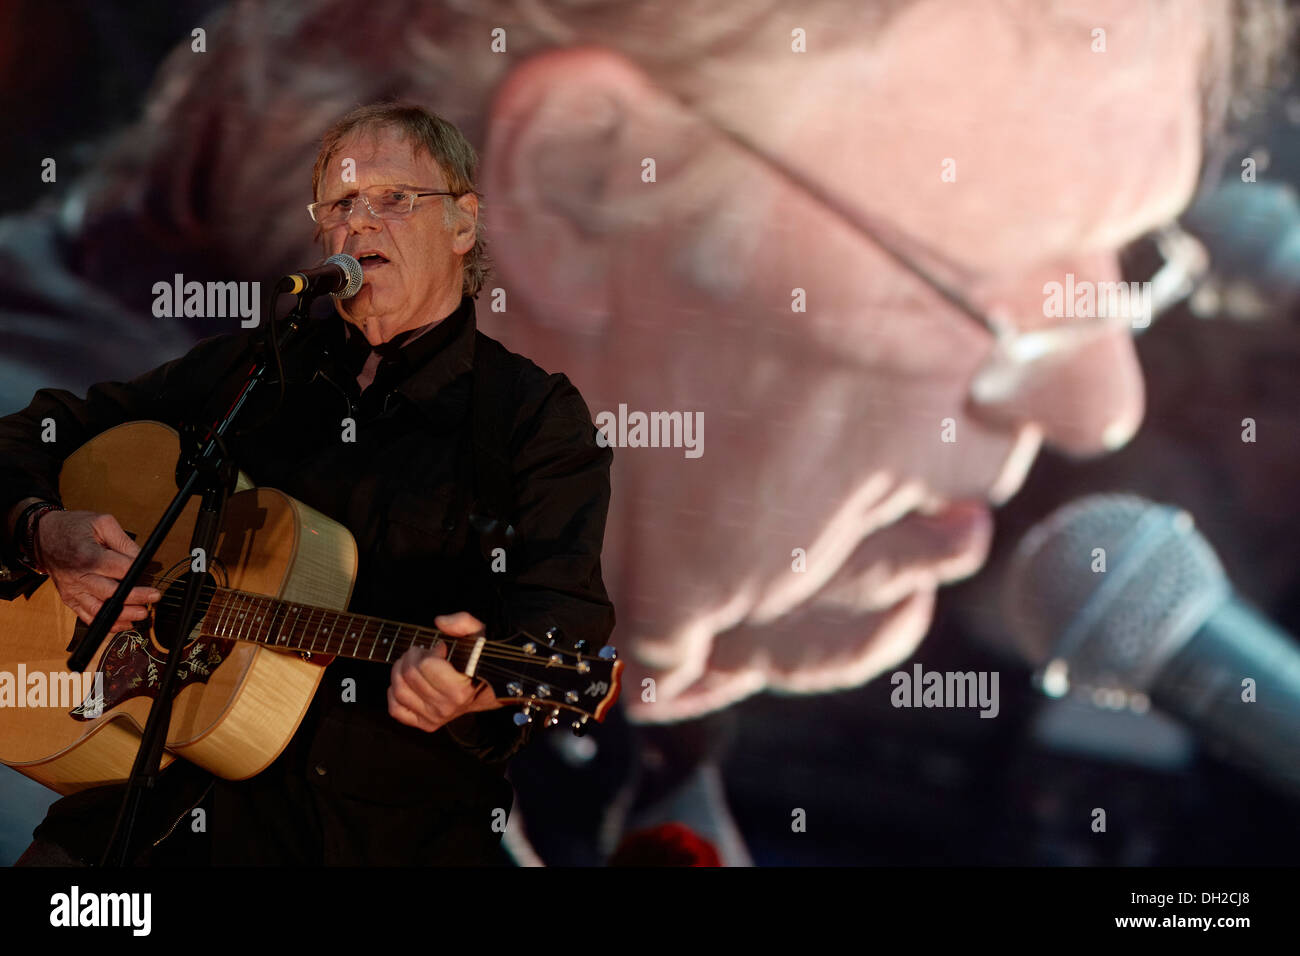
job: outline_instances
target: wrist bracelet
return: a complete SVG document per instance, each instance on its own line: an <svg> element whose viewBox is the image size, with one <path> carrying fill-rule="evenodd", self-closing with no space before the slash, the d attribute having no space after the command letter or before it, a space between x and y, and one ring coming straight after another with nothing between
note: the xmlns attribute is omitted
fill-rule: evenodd
<svg viewBox="0 0 1300 956"><path fill-rule="evenodd" d="M17 542L17 556L19 563L38 574L47 574L46 569L39 562L35 552L35 547L38 521L46 514L52 511L61 511L65 510L61 504L46 501L30 504L21 514L15 525L15 535Z"/></svg>

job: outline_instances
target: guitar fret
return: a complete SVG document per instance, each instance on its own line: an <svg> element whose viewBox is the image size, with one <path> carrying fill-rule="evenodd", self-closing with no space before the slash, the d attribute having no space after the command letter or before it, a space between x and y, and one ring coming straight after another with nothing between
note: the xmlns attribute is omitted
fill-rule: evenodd
<svg viewBox="0 0 1300 956"><path fill-rule="evenodd" d="M252 596L245 591L242 595L242 599L240 615L241 621L241 639L249 642L252 631L253 620L252 615Z"/></svg>
<svg viewBox="0 0 1300 956"><path fill-rule="evenodd" d="M214 592L214 599L209 605L209 613L215 612L215 620L213 626L214 635L218 637L224 637L224 618L227 611L227 605L224 590L218 590ZM219 595L221 599L214 610L213 606Z"/></svg>
<svg viewBox="0 0 1300 956"><path fill-rule="evenodd" d="M233 635L235 640L242 640L242 622L243 618L242 609L242 593L238 591L234 591L232 595L232 604L231 608Z"/></svg>
<svg viewBox="0 0 1300 956"><path fill-rule="evenodd" d="M240 615L241 623L241 640L249 641L252 630L252 596L245 592L242 596Z"/></svg>
<svg viewBox="0 0 1300 956"><path fill-rule="evenodd" d="M261 596L250 596L248 609L249 621L249 641L260 643L261 635L261 622L264 611Z"/></svg>
<svg viewBox="0 0 1300 956"><path fill-rule="evenodd" d="M262 595L259 599L259 613L258 618L259 626L257 639L260 644L266 644L271 632L271 623L274 617L275 609L274 599Z"/></svg>
<svg viewBox="0 0 1300 956"><path fill-rule="evenodd" d="M329 654L330 641L338 621L332 621L332 615L328 609L322 609L322 624L324 627L324 639L322 647L322 653Z"/></svg>
<svg viewBox="0 0 1300 956"><path fill-rule="evenodd" d="M286 647L296 647L300 644L298 635L298 631L301 623L301 608L298 606L290 606L287 611L289 627L289 631L286 637Z"/></svg>
<svg viewBox="0 0 1300 956"><path fill-rule="evenodd" d="M311 625L312 629L312 652L319 652L316 647L317 641L321 639L324 634L325 646L328 646L328 630L325 626L327 616L326 612L321 611L317 609L313 609L311 613L312 617ZM316 619L319 613L319 620Z"/></svg>
<svg viewBox="0 0 1300 956"><path fill-rule="evenodd" d="M391 663L395 652L431 647L443 637L438 630L320 608L293 604L274 598L233 589L218 589L204 618L211 624L213 636L323 654ZM337 631L337 648L334 643Z"/></svg>
<svg viewBox="0 0 1300 956"><path fill-rule="evenodd" d="M281 624L279 616L283 608L283 602L268 597L268 605L270 609L270 614L267 623L266 635L263 639L263 644L274 645L279 643L280 636L279 632Z"/></svg>
<svg viewBox="0 0 1300 956"><path fill-rule="evenodd" d="M356 639L356 644L352 656L357 659L360 655L360 648L366 625L366 621L363 617L361 628L355 633ZM355 628L356 617L351 618L353 622L352 627Z"/></svg>
<svg viewBox="0 0 1300 956"><path fill-rule="evenodd" d="M223 595L222 607L219 626L221 635L224 639L231 639L233 635L233 622L232 611L235 591L230 590L226 590Z"/></svg>
<svg viewBox="0 0 1300 956"><path fill-rule="evenodd" d="M334 632L338 625L337 615L326 609L322 609L322 623L325 627L325 634L322 652L328 654L330 646L330 641Z"/></svg>

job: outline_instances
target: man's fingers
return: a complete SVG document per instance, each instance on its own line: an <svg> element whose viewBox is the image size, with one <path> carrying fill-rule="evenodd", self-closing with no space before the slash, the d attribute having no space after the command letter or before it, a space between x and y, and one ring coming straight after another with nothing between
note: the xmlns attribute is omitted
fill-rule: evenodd
<svg viewBox="0 0 1300 956"><path fill-rule="evenodd" d="M81 588L85 593L99 602L106 600L111 597L117 587L118 581L97 573L87 573L80 576L78 582Z"/></svg>
<svg viewBox="0 0 1300 956"><path fill-rule="evenodd" d="M416 714L433 723L434 727L440 726L472 706L479 692L470 678L458 671L442 657L437 649L416 649L408 652L394 665L390 689L394 701L410 712ZM480 699L473 709L489 709Z"/></svg>
<svg viewBox="0 0 1300 956"><path fill-rule="evenodd" d="M128 536L114 517L108 514L98 516L91 525L102 544L114 551L132 560L139 554L139 546Z"/></svg>
<svg viewBox="0 0 1300 956"><path fill-rule="evenodd" d="M477 687L475 696L467 710L472 711L482 711L498 709L506 705L498 700L491 686L485 681L480 681Z"/></svg>
<svg viewBox="0 0 1300 956"><path fill-rule="evenodd" d="M468 682L469 678L447 661L445 655L435 651L427 655L420 657L415 663L416 667L420 673L429 683L438 688L446 690L450 690Z"/></svg>
<svg viewBox="0 0 1300 956"><path fill-rule="evenodd" d="M161 600L161 592L152 587L142 585L133 588L128 594L126 601L127 606L138 606L142 607L148 604Z"/></svg>
<svg viewBox="0 0 1300 956"><path fill-rule="evenodd" d="M92 587L84 578L78 582L79 586L72 595L65 599L67 606L74 610L82 621L87 624L92 623L102 607L115 588L117 583L103 579ZM143 603L130 603L123 606L110 632L112 633L129 628L133 623L147 618L150 612L143 597L136 594L142 589L133 589L131 596L140 598Z"/></svg>
<svg viewBox="0 0 1300 956"><path fill-rule="evenodd" d="M432 697L439 693L437 685L442 682L440 672L433 670L426 672L424 668L425 658L421 655L429 653L428 652L409 652L400 659L393 675L393 682L408 687L421 697ZM446 662L430 657L427 663L434 664L440 663L449 668Z"/></svg>
<svg viewBox="0 0 1300 956"><path fill-rule="evenodd" d="M68 605L74 610L81 621L87 625L91 625L105 602L89 597L84 597L75 604ZM133 609L127 608L110 627L109 633L117 633L131 628L134 622L147 615L147 610L142 616L134 616L136 611L141 609Z"/></svg>
<svg viewBox="0 0 1300 956"><path fill-rule="evenodd" d="M113 550L101 550L94 563L87 571L117 581L122 579L131 567L132 559Z"/></svg>
<svg viewBox="0 0 1300 956"><path fill-rule="evenodd" d="M440 615L435 618L435 626L441 631L455 637L465 637L479 632L484 629L483 623L467 612L459 612L451 615Z"/></svg>
<svg viewBox="0 0 1300 956"><path fill-rule="evenodd" d="M446 641L432 648L418 648L408 651L394 664L388 694L390 714L402 723L432 732L463 713L492 709L499 706L488 685L473 680L448 663ZM436 620L440 629L452 636L461 636L452 632L463 630L470 634L481 630L481 624L471 614L442 616Z"/></svg>
<svg viewBox="0 0 1300 956"><path fill-rule="evenodd" d="M456 708L450 701L435 695L425 696L416 693L408 684L395 682L389 686L393 696L399 704L434 724L439 725L449 719Z"/></svg>
<svg viewBox="0 0 1300 956"><path fill-rule="evenodd" d="M430 732L438 728L430 721L399 702L396 698L393 688L390 686L387 692L389 711L390 715L403 724Z"/></svg>
<svg viewBox="0 0 1300 956"><path fill-rule="evenodd" d="M77 589L91 595L101 601L109 599L117 589L120 581L95 573L87 573L77 577ZM142 608L161 599L161 593L149 586L136 586L128 593L125 603L125 607L137 607Z"/></svg>

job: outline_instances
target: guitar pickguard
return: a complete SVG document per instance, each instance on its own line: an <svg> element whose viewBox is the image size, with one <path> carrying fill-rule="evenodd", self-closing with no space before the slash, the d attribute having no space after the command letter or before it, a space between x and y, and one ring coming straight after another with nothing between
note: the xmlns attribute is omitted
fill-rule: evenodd
<svg viewBox="0 0 1300 956"><path fill-rule="evenodd" d="M151 638L156 618L152 616L110 638L100 658L94 683L96 688L69 714L76 720L93 720L125 701L135 697L156 698L167 659L160 651L162 645ZM193 683L207 683L209 675L231 654L235 641L197 634L183 649L183 658L178 667L176 693ZM163 595L160 606L178 607L188 563L183 561L170 568L156 583ZM211 576L224 585L226 575L219 562L214 562ZM200 599L199 617L206 611L207 596ZM175 625L163 615L169 628Z"/></svg>
<svg viewBox="0 0 1300 956"><path fill-rule="evenodd" d="M98 671L102 676L102 704L96 700L94 691L78 706L70 712L76 720L92 720L130 698L143 696L156 698L166 658L153 653L149 637L134 628L114 635L100 659ZM231 652L234 641L203 636L186 645L177 675L177 693L191 683L206 683L211 674Z"/></svg>

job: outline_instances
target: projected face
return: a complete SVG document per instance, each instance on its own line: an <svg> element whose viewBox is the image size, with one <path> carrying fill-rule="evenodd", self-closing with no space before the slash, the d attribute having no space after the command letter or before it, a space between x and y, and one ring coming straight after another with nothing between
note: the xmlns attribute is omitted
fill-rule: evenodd
<svg viewBox="0 0 1300 956"><path fill-rule="evenodd" d="M542 365L572 372L593 410L703 412L703 455L666 448L617 449L606 562L635 687L654 677L655 701L629 694L625 703L640 721L675 720L705 712L767 687L803 692L853 686L909 657L927 630L938 585L975 572L984 562L993 527L988 509L1016 492L1043 441L1078 456L1103 452L1127 442L1142 420L1143 385L1127 322L1095 323L1068 351L980 376L999 361L994 334L900 264L833 207L866 220L1010 335L1091 319L1044 314L1049 283L1112 283L1120 246L1169 220L1191 197L1200 163L1199 74L1207 35L1222 24L1218 5L1108 6L1096 23L1056 17L1035 5L917 3L894 17L866 51L848 46L719 65L719 82L696 86L689 110L616 57L577 50L520 78L498 98L486 158L499 265L508 285L535 291L528 304L540 317L532 336L513 328L519 348ZM602 336L595 358L587 339L555 336L566 323ZM742 135L743 146L700 125L697 114ZM638 176L647 156L658 159L654 182Z"/></svg>

